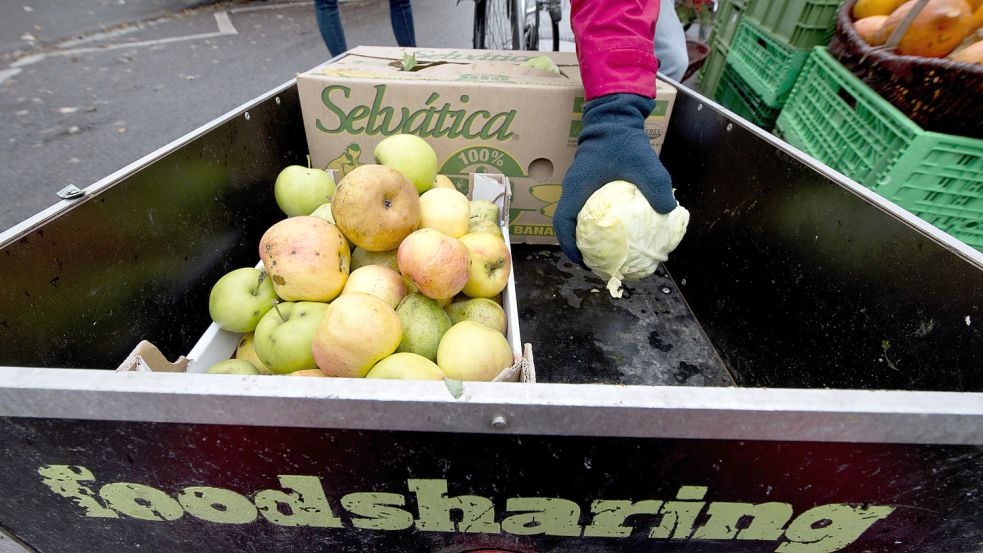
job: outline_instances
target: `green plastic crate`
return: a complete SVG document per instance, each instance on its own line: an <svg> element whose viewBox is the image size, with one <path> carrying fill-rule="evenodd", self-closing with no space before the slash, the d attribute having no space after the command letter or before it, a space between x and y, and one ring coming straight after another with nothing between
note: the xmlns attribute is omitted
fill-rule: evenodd
<svg viewBox="0 0 983 553"><path fill-rule="evenodd" d="M745 14L747 18L757 23L793 48L810 48L814 46L828 44L834 30L836 13L842 0L755 0L748 8Z"/></svg>
<svg viewBox="0 0 983 553"><path fill-rule="evenodd" d="M719 103L733 112L760 127L767 130L772 129L781 109L766 105L737 74L729 62L725 66L714 96Z"/></svg>
<svg viewBox="0 0 983 553"><path fill-rule="evenodd" d="M714 20L714 24L709 39L709 44L713 47L717 46L728 49L736 33L738 25L741 20L743 15L751 3L762 0L721 0L716 14Z"/></svg>
<svg viewBox="0 0 983 553"><path fill-rule="evenodd" d="M710 54L701 68L699 82L700 90L707 96L713 96L717 87L727 59L728 51L726 47L722 46L713 46L711 50Z"/></svg>
<svg viewBox="0 0 983 553"><path fill-rule="evenodd" d="M766 104L772 107L782 107L808 55L810 50L793 48L760 27L752 21L745 18L739 25L729 52L728 63L732 65L737 73Z"/></svg>
<svg viewBox="0 0 983 553"><path fill-rule="evenodd" d="M983 140L924 131L836 61L825 48L815 48L809 57L777 121L778 132L790 143L944 231L978 249L983 249Z"/></svg>

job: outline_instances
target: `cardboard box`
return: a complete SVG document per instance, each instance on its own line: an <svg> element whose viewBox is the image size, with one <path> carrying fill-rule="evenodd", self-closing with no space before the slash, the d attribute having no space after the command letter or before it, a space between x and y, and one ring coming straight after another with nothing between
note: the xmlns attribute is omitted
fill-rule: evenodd
<svg viewBox="0 0 983 553"><path fill-rule="evenodd" d="M204 373L213 364L233 357L242 334L223 330L213 322L188 354L171 363L152 343L142 341L116 370L120 371ZM513 366L502 371L495 380L507 382L536 382L531 348L528 344L523 347L520 336L514 274L510 273L508 283L502 294L502 303L507 321L506 337L517 360ZM507 221L505 215L508 211L511 195L508 177L498 174L470 174L466 186L467 194L470 199L491 201L499 206L501 216L500 223L506 243L510 244Z"/></svg>
<svg viewBox="0 0 983 553"><path fill-rule="evenodd" d="M555 243L551 220L564 174L572 161L581 127L583 92L576 56L572 53L429 49L412 49L418 65L404 72L400 62L407 49L358 46L340 58L298 76L298 88L312 164L345 173L360 164L374 163L373 149L385 136L401 133L417 134L427 140L438 154L438 172L449 176L462 190L470 172L502 173L508 176L514 187L509 223L513 241L523 243ZM661 148L677 91L659 80L656 107L646 122L646 130L656 151ZM525 67L524 62L537 55L550 55L561 69L562 75Z"/></svg>

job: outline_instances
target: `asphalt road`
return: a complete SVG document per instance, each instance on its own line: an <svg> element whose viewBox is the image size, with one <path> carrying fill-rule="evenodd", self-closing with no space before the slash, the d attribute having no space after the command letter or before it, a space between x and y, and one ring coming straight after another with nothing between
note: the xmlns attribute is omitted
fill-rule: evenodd
<svg viewBox="0 0 983 553"><path fill-rule="evenodd" d="M311 1L278 0L205 3L189 0L24 0L0 6L0 176L0 230L6 229L57 202L56 192L68 184L84 187L330 57L317 29ZM417 44L422 47L466 47L470 46L473 4L466 0L413 0ZM395 45L386 0L355 0L342 3L341 10L349 45Z"/></svg>

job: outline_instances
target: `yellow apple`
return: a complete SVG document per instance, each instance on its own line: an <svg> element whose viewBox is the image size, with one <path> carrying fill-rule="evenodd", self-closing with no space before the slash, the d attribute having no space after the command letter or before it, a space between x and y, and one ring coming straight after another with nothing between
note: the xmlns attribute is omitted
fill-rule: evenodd
<svg viewBox="0 0 983 553"><path fill-rule="evenodd" d="M456 189L455 185L448 176L437 174L432 188L445 188Z"/></svg>
<svg viewBox="0 0 983 553"><path fill-rule="evenodd" d="M420 198L412 183L398 171L379 165L361 165L348 173L339 183L331 207L336 224L353 244L368 251L378 252L395 249L404 238L420 226Z"/></svg>
<svg viewBox="0 0 983 553"><path fill-rule="evenodd" d="M470 220L469 211L469 201L466 196L455 189L440 188L429 190L420 196L421 216L421 228L432 228L454 238L458 238L467 233Z"/></svg>
<svg viewBox="0 0 983 553"><path fill-rule="evenodd" d="M329 305L314 335L312 351L316 364L327 376L342 377L363 377L379 361L395 351L402 338L402 327L399 317L389 304L375 296L363 293L351 293L339 297Z"/></svg>
<svg viewBox="0 0 983 553"><path fill-rule="evenodd" d="M502 292L508 283L511 267L511 256L507 246L502 238L489 233L480 232L465 235L459 239L468 249L471 260L468 279L462 291L467 295L474 298L491 298Z"/></svg>
<svg viewBox="0 0 983 553"><path fill-rule="evenodd" d="M366 378L412 380L443 380L447 375L432 361L417 354L406 352L392 354L380 361L367 373Z"/></svg>
<svg viewBox="0 0 983 553"><path fill-rule="evenodd" d="M491 381L504 369L513 365L514 360L512 351L505 337L498 331L473 321L462 321L452 326L444 335L438 347L437 363L450 379L478 381Z"/></svg>
<svg viewBox="0 0 983 553"><path fill-rule="evenodd" d="M236 359L229 359L217 363L208 368L205 373L210 374L243 375L260 375L258 369L251 363L247 361Z"/></svg>
<svg viewBox="0 0 983 553"><path fill-rule="evenodd" d="M359 292L373 295L382 299L395 309L406 294L406 287L400 274L386 267L378 265L366 265L355 270L350 274L341 295Z"/></svg>
<svg viewBox="0 0 983 553"><path fill-rule="evenodd" d="M422 294L434 299L450 299L463 289L468 280L470 259L468 249L461 241L433 229L424 228L411 233L400 245L397 252L397 262L401 272Z"/></svg>
<svg viewBox="0 0 983 553"><path fill-rule="evenodd" d="M255 350L255 344L254 333L250 332L243 335L240 339L235 352L235 358L247 361L254 365L260 374L276 374L260 360Z"/></svg>
<svg viewBox="0 0 983 553"><path fill-rule="evenodd" d="M308 216L297 216L280 221L269 228L260 240L259 251L264 266L278 297L287 301L308 301L325 302L334 299L341 292L349 274L350 260L349 246L345 238L336 226L320 218Z"/></svg>

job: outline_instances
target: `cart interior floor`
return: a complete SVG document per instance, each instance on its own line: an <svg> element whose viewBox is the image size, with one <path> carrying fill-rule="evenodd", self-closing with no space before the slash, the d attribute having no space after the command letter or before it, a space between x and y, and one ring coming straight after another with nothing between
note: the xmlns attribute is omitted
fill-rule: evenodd
<svg viewBox="0 0 983 553"><path fill-rule="evenodd" d="M623 298L612 298L601 278L569 262L555 246L514 244L513 253L521 336L523 342L533 344L538 381L560 383L595 383L645 385L732 386L735 382L686 303L675 282L661 266L655 275L641 281L625 283Z"/></svg>

